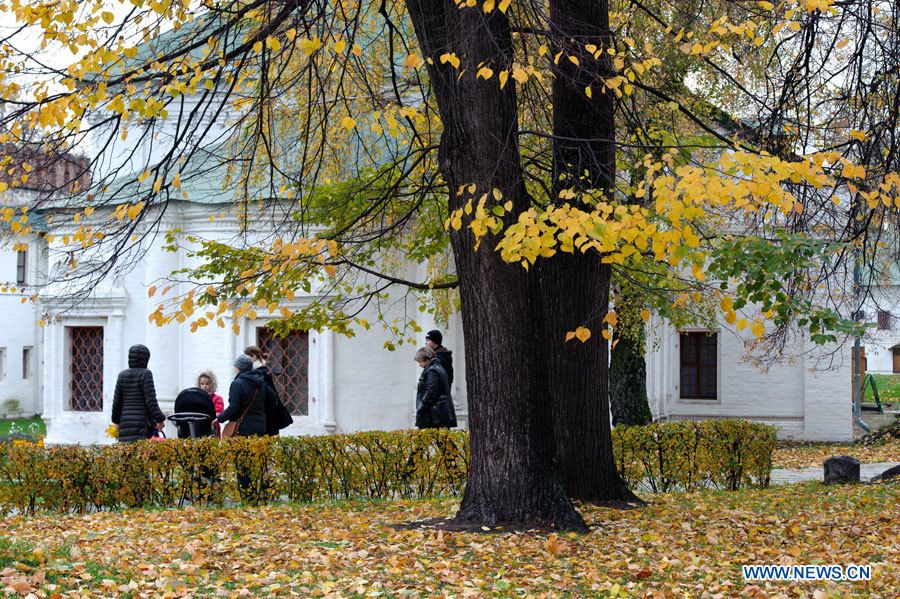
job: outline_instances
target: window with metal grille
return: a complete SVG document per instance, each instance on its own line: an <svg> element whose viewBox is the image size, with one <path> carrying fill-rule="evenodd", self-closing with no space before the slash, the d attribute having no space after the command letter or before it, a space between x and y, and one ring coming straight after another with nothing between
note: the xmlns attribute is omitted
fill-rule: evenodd
<svg viewBox="0 0 900 599"><path fill-rule="evenodd" d="M877 325L879 330L891 330L891 316L890 312L882 310L877 310Z"/></svg>
<svg viewBox="0 0 900 599"><path fill-rule="evenodd" d="M717 337L716 333L696 332L682 332L680 336L680 397L684 399L717 399Z"/></svg>
<svg viewBox="0 0 900 599"><path fill-rule="evenodd" d="M68 327L68 331L70 347L70 389L69 408L74 411L99 412L103 407L103 327Z"/></svg>
<svg viewBox="0 0 900 599"><path fill-rule="evenodd" d="M267 363L270 369L280 398L293 415L308 415L309 411L308 399L309 395L309 333L305 331L292 332L284 337L276 337L271 328L259 327L256 334L257 346L268 354Z"/></svg>
<svg viewBox="0 0 900 599"><path fill-rule="evenodd" d="M17 285L25 285L27 280L27 251L17 251Z"/></svg>

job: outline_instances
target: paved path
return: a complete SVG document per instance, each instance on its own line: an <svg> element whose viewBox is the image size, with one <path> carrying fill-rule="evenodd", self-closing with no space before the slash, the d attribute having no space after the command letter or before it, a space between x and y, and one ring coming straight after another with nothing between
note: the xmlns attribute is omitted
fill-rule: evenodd
<svg viewBox="0 0 900 599"><path fill-rule="evenodd" d="M820 466L816 467L799 469L773 469L771 473L771 484L775 485L780 484L786 484L807 481L817 481L822 482L824 477L824 468ZM861 481L868 481L875 476L879 475L886 470L895 466L900 465L900 462L885 462L883 463L875 463L861 464L860 469L860 477Z"/></svg>

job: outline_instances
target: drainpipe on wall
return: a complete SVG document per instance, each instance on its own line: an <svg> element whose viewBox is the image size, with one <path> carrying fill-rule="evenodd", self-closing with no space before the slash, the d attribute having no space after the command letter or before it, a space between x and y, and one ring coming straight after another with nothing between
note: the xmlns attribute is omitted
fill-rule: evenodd
<svg viewBox="0 0 900 599"><path fill-rule="evenodd" d="M856 334L854 341L852 358L853 366L853 393L854 397L853 408L853 421L864 431L869 433L870 427L861 419L861 407L863 390L861 373L862 369L861 354L861 342L860 337ZM860 300L861 278L861 272L859 250L856 250L855 255L853 276L854 288L854 294L857 300ZM862 320L861 304L858 304L858 308L854 315L854 321L858 323Z"/></svg>

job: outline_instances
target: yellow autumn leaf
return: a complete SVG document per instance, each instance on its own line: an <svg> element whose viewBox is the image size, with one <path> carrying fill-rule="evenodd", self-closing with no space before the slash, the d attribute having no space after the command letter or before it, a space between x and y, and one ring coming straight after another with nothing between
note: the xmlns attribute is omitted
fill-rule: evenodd
<svg viewBox="0 0 900 599"><path fill-rule="evenodd" d="M343 116L340 122L342 127L348 130L352 130L357 125L354 119L348 116Z"/></svg>
<svg viewBox="0 0 900 599"><path fill-rule="evenodd" d="M720 305L723 311L727 312L732 311L734 306L732 298L728 296L724 296L720 301Z"/></svg>
<svg viewBox="0 0 900 599"><path fill-rule="evenodd" d="M441 64L450 63L454 69L458 69L460 65L460 60L455 53L445 53L440 56L439 60Z"/></svg>
<svg viewBox="0 0 900 599"><path fill-rule="evenodd" d="M476 78L482 78L486 80L491 78L493 75L493 70L486 66L479 69L476 74Z"/></svg>
<svg viewBox="0 0 900 599"><path fill-rule="evenodd" d="M414 53L409 55L408 55L404 61L404 66L410 68L414 69L421 65L422 61L420 56Z"/></svg>
<svg viewBox="0 0 900 599"><path fill-rule="evenodd" d="M694 264L692 267L692 273L695 278L699 281L705 281L705 274L701 266Z"/></svg>
<svg viewBox="0 0 900 599"><path fill-rule="evenodd" d="M254 43L252 48L255 53L259 53L262 51L263 47L263 43L262 41L258 41Z"/></svg>
<svg viewBox="0 0 900 599"><path fill-rule="evenodd" d="M338 41L334 42L333 47L334 51L339 54L342 54L346 48L346 43L343 39Z"/></svg>
<svg viewBox="0 0 900 599"><path fill-rule="evenodd" d="M647 309L642 309L641 311L640 309L640 314L641 318L645 323L649 321L650 317L650 313Z"/></svg>
<svg viewBox="0 0 900 599"><path fill-rule="evenodd" d="M591 336L591 331L587 328L581 326L576 328L574 334L577 339L583 343L587 341Z"/></svg>
<svg viewBox="0 0 900 599"><path fill-rule="evenodd" d="M765 332L765 328L763 322L756 318L751 325L751 331L756 338L761 338Z"/></svg>

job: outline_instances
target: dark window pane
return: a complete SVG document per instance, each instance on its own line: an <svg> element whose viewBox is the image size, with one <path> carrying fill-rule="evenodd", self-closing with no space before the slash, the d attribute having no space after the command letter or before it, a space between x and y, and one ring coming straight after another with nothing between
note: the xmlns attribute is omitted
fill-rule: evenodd
<svg viewBox="0 0 900 599"><path fill-rule="evenodd" d="M680 333L680 398L690 398L713 399L717 398L717 335L701 332Z"/></svg>

